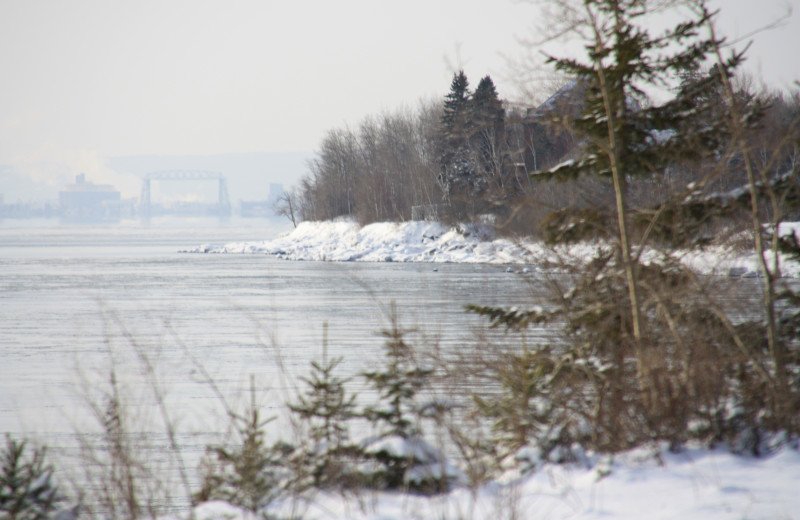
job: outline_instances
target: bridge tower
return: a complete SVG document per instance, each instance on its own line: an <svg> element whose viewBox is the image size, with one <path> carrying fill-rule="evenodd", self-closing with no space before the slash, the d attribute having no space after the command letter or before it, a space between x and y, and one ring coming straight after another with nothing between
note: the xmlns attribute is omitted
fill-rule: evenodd
<svg viewBox="0 0 800 520"><path fill-rule="evenodd" d="M219 172L186 170L173 170L169 171L152 172L147 174L142 177L142 189L140 198L139 211L143 218L149 219L151 215L151 185L152 181L203 181L216 180L218 183L218 199L216 207L216 212L219 217L226 217L231 215L232 211L227 185L227 180L223 174Z"/></svg>
<svg viewBox="0 0 800 520"><path fill-rule="evenodd" d="M219 216L231 216L232 210L227 185L227 181L222 175L218 180L218 210Z"/></svg>
<svg viewBox="0 0 800 520"><path fill-rule="evenodd" d="M147 177L143 178L142 187L140 198L140 202L139 206L142 217L148 220L150 219L151 199L151 179Z"/></svg>

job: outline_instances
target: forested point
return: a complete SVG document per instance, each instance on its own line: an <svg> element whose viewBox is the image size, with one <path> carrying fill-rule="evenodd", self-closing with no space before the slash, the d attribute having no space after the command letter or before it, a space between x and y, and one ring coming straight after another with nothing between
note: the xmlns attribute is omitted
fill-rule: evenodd
<svg viewBox="0 0 800 520"><path fill-rule="evenodd" d="M406 108L365 118L357 126L328 130L299 185L284 196L278 210L296 222L353 218L362 225L385 221L438 220L447 223L492 222L500 235L550 239L567 233L565 221L591 223L593 235L602 238L615 217L607 211L595 212L597 208L614 208L614 187L610 175L585 176L561 175L556 183L546 172L556 166L592 155L592 136L586 133L585 119L605 109L597 104L591 71L562 69L562 85L537 106L503 100L490 76L483 77L473 91L463 70L454 73L449 91L439 100L420 101L415 109ZM720 66L707 61L667 72L658 80L670 83L673 98L658 105L633 82L625 87L625 117L638 127L637 141L660 141L673 146L678 135L691 135L691 146L672 149L672 156L657 166L647 164L647 151L634 151L630 157L641 156L625 175L625 189L629 204L644 214L665 211L664 202L680 193L698 199L731 196L736 189L746 189L748 175L743 154L751 154L774 178L794 167L798 159L798 148L787 144L800 138L800 91L779 91L757 86L752 78L739 74L736 66L724 70L733 91L728 97L720 73ZM729 237L747 226L747 216L709 211L696 238ZM738 103L745 112L758 107L745 132L743 149L721 122L728 121L730 102ZM674 111L666 121L647 120L658 106ZM679 211L697 211L688 205ZM676 218L671 209L667 217Z"/></svg>
<svg viewBox="0 0 800 520"><path fill-rule="evenodd" d="M534 325L561 330L554 344L527 345L522 336L519 352L509 353L488 369L503 388L501 397L474 396L480 415L493 419L494 445L511 453L531 442L547 454L575 446L612 453L662 439L679 446L691 439L744 445L759 453L767 436L784 431L793 439L800 430L800 296L797 285L782 276L784 262L800 261L800 237L782 224L800 218L800 89L790 93L759 88L738 71L746 56L716 34L715 15L704 0L669 2L633 0L553 1L552 32L576 36L586 53L580 58L548 58L565 82L542 105L524 108L503 101L489 75L482 78L473 92L464 71L457 71L443 100L421 104L418 109L365 120L358 129L329 131L301 186L290 197L302 218L317 220L348 216L363 224L385 220L434 219L447 223L479 222L492 224L500 234L534 237L553 245L592 240L597 248L590 258L563 261L559 272L568 276L550 279L550 295L528 309L466 306L496 326L518 333ZM760 297L751 317L733 314L718 295L727 292L718 279L699 276L680 262L680 252L702 249L713 243L756 254ZM675 5L683 9L684 21L656 35L649 30L648 16ZM655 99L651 93L667 90L666 99Z"/></svg>

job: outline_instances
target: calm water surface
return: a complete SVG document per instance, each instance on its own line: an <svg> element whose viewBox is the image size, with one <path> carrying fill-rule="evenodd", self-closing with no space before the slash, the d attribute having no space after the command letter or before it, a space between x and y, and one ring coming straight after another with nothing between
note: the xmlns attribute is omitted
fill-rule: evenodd
<svg viewBox="0 0 800 520"><path fill-rule="evenodd" d="M18 436L33 436L57 448L69 445L72 434L96 429L90 406L104 403L112 371L123 388L137 427L158 436L160 415L154 404L154 388L163 396L171 417L186 436L199 435L195 452L228 428L216 390L232 403L243 403L252 377L262 405L276 409L296 392L299 376L308 374L310 360L320 359L326 323L329 356L342 356L342 374L352 374L380 364L382 340L377 332L388 325L391 303L395 303L402 327L417 331L412 337L425 348L456 351L470 345L481 319L463 312L464 303L509 304L529 302L531 287L520 277L506 272L503 266L453 264L331 263L282 261L262 255L207 255L178 253L179 248L201 244L268 239L287 229L262 220L221 222L208 220L154 222L148 226L134 223L103 227L77 227L46 222L0 221L0 429Z"/></svg>

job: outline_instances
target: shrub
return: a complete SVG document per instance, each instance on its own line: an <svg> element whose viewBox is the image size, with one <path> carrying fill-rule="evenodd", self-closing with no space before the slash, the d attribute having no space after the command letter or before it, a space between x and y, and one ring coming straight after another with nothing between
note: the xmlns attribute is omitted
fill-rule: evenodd
<svg viewBox="0 0 800 520"><path fill-rule="evenodd" d="M510 453L530 442L535 442L543 454L558 459L567 456L572 445L612 453L657 440L669 441L675 448L691 438L711 443L724 441L741 450L758 452L765 428L773 431L778 422L770 423L769 357L763 324L758 319L734 324L714 299L725 290L720 279L698 277L665 257L650 265L638 265L644 330L634 349L624 270L615 255L599 253L591 262L575 270L568 286L554 282L548 310L537 308L527 311L471 306L470 310L486 316L492 324L516 331L544 321L562 326L561 342L508 354L492 375L502 390L498 396L476 399L479 410L492 421L496 441Z"/></svg>

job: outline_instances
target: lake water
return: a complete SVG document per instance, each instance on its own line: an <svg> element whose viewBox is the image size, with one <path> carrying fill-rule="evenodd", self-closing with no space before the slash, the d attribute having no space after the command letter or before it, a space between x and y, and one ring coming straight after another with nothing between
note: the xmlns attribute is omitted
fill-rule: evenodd
<svg viewBox="0 0 800 520"><path fill-rule="evenodd" d="M218 393L236 407L246 400L251 377L262 405L277 412L285 400L295 395L300 376L308 374L311 360L320 359L326 326L329 356L342 356L341 373L353 375L381 364L383 352L379 330L388 326L391 306L395 303L402 328L415 330L412 337L419 348L452 353L471 345L476 331L485 324L481 318L463 313L464 303L511 304L530 302L532 288L522 277L505 272L504 266L449 264L347 263L290 262L259 255L206 255L177 253L180 248L201 244L268 239L289 228L262 220L158 220L146 225L134 222L102 227L79 227L46 222L0 221L0 429L17 437L32 437L53 446L56 454L72 446L75 432L90 432L97 428L91 405L103 407L113 371L131 411L133 428L163 436L157 396L182 435L186 449L197 455L210 440L223 438L228 424Z"/></svg>

